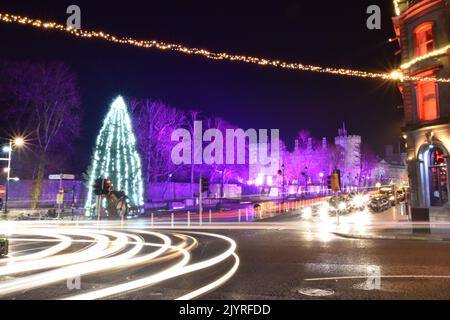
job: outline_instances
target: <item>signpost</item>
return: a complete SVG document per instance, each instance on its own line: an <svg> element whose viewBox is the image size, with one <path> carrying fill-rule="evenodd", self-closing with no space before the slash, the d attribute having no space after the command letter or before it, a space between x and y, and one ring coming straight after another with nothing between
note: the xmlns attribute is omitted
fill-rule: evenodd
<svg viewBox="0 0 450 320"><path fill-rule="evenodd" d="M54 175L49 175L49 179L52 180L73 180L75 179L75 175L69 174L52 174Z"/></svg>
<svg viewBox="0 0 450 320"><path fill-rule="evenodd" d="M55 174L49 175L49 180L58 180L60 181L59 186L59 190L57 195L56 202L58 206L58 217L59 219L62 210L61 206L62 206L64 198L64 189L62 183L63 180L73 180L75 179L75 175L71 174L66 174L60 173L62 174Z"/></svg>
<svg viewBox="0 0 450 320"><path fill-rule="evenodd" d="M201 216L203 211L202 200L202 176L200 172L199 185L199 216Z"/></svg>

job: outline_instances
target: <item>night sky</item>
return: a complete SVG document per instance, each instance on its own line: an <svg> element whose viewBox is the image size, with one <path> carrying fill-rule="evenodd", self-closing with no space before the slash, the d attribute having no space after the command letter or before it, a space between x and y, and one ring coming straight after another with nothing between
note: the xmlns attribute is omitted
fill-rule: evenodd
<svg viewBox="0 0 450 320"><path fill-rule="evenodd" d="M82 137L79 142L79 170L83 172L88 164L95 137L110 103L116 94L121 94L127 97L160 99L180 109L194 109L223 118L244 128L279 128L283 139L290 148L299 129L308 127L316 137L334 137L343 120L351 134L359 134L381 154L386 143L396 143L402 121L401 97L395 85L378 80L357 79L304 72L284 70L226 61L219 62L197 57L148 49L138 49L95 40L78 39L63 33L43 31L15 25L0 24L0 57L9 59L44 60L61 60L70 66L77 75L85 114ZM0 11L65 23L67 16L65 12L68 5L77 3L82 9L82 28L100 30L118 35L180 43L188 46L325 66L345 67L373 71L389 71L397 64L395 54L399 45L386 41L394 35L391 20L393 9L392 0L350 1L302 1L298 0L265 2L257 1L183 1L73 1L1 0ZM366 8L371 4L378 4L382 9L382 29L374 31L366 29Z"/></svg>

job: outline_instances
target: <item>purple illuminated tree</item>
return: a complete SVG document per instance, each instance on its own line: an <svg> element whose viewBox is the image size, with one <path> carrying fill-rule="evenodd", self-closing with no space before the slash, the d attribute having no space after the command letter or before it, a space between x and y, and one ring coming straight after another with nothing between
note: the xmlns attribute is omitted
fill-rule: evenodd
<svg viewBox="0 0 450 320"><path fill-rule="evenodd" d="M16 129L27 133L28 139L32 142L29 147L36 156L36 173L31 206L35 208L40 198L42 182L48 166L54 159L52 154L68 154L74 140L79 133L81 116L80 100L75 75L66 65L60 62L40 63L16 62L3 64L2 77L2 98L7 101L5 113L6 117L12 121Z"/></svg>
<svg viewBox="0 0 450 320"><path fill-rule="evenodd" d="M359 179L359 186L369 186L370 181L369 181L373 171L374 171L378 164L378 159L371 146L367 144L363 143L361 146L361 165Z"/></svg>
<svg viewBox="0 0 450 320"><path fill-rule="evenodd" d="M143 163L145 182L150 183L160 181L168 181L170 177L178 172L183 167L174 165L171 160L171 151L176 142L171 142L171 135L173 131L181 127L185 126L186 122L185 114L175 108L171 107L160 101L155 101L148 99L143 100L133 100L130 104L130 108L131 112L138 144L138 149L141 155Z"/></svg>

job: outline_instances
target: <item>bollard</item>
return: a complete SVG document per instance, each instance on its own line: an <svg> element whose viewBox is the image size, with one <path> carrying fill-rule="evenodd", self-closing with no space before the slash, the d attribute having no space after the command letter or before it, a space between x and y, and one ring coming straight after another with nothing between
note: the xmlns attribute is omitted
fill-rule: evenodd
<svg viewBox="0 0 450 320"><path fill-rule="evenodd" d="M249 215L248 208L246 208L246 219L247 223L249 220Z"/></svg>
<svg viewBox="0 0 450 320"><path fill-rule="evenodd" d="M212 211L210 208L209 213L209 224L213 223L212 222Z"/></svg>
<svg viewBox="0 0 450 320"><path fill-rule="evenodd" d="M199 212L199 224L201 227L202 223L202 212Z"/></svg>
<svg viewBox="0 0 450 320"><path fill-rule="evenodd" d="M188 211L187 216L187 225L190 226L190 211Z"/></svg>
<svg viewBox="0 0 450 320"><path fill-rule="evenodd" d="M173 229L174 225L174 214L172 211L171 216L171 226Z"/></svg>
<svg viewBox="0 0 450 320"><path fill-rule="evenodd" d="M241 211L242 210L238 209L238 221L240 224L241 220Z"/></svg>
<svg viewBox="0 0 450 320"><path fill-rule="evenodd" d="M151 216L151 226L153 229L154 225L154 214L152 211Z"/></svg>

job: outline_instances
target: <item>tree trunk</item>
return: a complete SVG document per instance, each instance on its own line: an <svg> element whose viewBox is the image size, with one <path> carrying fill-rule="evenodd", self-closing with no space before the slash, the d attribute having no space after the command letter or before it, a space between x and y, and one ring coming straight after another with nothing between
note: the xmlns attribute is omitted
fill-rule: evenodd
<svg viewBox="0 0 450 320"><path fill-rule="evenodd" d="M224 177L225 169L223 169L222 172L221 178L220 193L220 198L222 199L224 196Z"/></svg>
<svg viewBox="0 0 450 320"><path fill-rule="evenodd" d="M38 205L42 189L42 183L44 176L45 153L45 152L46 151L42 150L41 149L38 161L38 169L36 178L34 182L32 194L32 198L31 207L32 209L36 209Z"/></svg>
<svg viewBox="0 0 450 320"><path fill-rule="evenodd" d="M193 189L194 181L194 166L192 162L191 165L191 171L190 188L190 193L192 198L194 198L194 193Z"/></svg>

